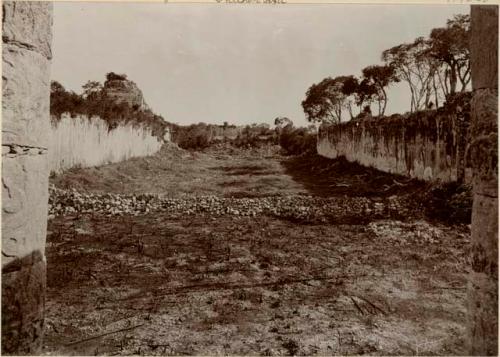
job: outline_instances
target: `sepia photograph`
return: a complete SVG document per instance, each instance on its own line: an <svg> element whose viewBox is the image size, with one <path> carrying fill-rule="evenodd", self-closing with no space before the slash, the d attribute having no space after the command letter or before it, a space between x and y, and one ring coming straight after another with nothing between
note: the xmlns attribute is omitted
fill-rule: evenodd
<svg viewBox="0 0 500 357"><path fill-rule="evenodd" d="M209 0L197 2L8 1L2 1L2 203L1 354L56 356L120 355L127 356L325 356L370 355L497 356L498 344L498 3L483 0L410 4L302 2L291 0Z"/></svg>

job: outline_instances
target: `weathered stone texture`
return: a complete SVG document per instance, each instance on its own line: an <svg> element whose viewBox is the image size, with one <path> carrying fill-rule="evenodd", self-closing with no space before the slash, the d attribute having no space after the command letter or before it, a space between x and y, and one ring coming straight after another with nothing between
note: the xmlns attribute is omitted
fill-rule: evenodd
<svg viewBox="0 0 500 357"><path fill-rule="evenodd" d="M3 16L2 29L3 45L12 44L22 48L28 49L40 54L48 59L52 58L51 46L52 38L52 5L48 2L34 2L4 1L2 5L3 7Z"/></svg>
<svg viewBox="0 0 500 357"><path fill-rule="evenodd" d="M2 59L3 63L2 140L2 354L36 354L40 352L43 329L43 313L45 294L45 264L44 254L47 216L48 186L48 161L50 76L52 5L48 2L3 2L3 38Z"/></svg>
<svg viewBox="0 0 500 357"><path fill-rule="evenodd" d="M472 80L472 85L474 89L487 88L497 88L498 84L498 9L498 5L483 6L475 6L471 13L471 23L481 25L473 27L474 37L481 40L473 40L470 44L470 49L472 54L471 59L471 73L473 73Z"/></svg>
<svg viewBox="0 0 500 357"><path fill-rule="evenodd" d="M40 119L40 113L49 113L50 97L47 91L50 85L50 61L38 53L15 45L4 44L2 50L3 68L2 72L3 82L2 123L2 144L12 144L42 147L47 148L49 137L49 121Z"/></svg>
<svg viewBox="0 0 500 357"><path fill-rule="evenodd" d="M474 199L472 215L471 263L468 293L469 333L470 355L498 355L498 131L498 91L497 87L498 75L498 6L471 6L471 59L473 91L472 110L471 141L469 152L469 157L473 170L473 187Z"/></svg>
<svg viewBox="0 0 500 357"><path fill-rule="evenodd" d="M125 79L122 80L116 79L114 80L107 80L104 85L104 91L106 95L114 99L118 103L127 103L130 107L136 106L142 110L146 110L150 108L146 103L144 99L142 91L138 87L135 82Z"/></svg>
<svg viewBox="0 0 500 357"><path fill-rule="evenodd" d="M37 251L21 259L17 259L2 267L2 301L8 301L2 303L2 354L14 354L19 355L36 354L41 351L44 322L44 312L46 277L46 265L41 252Z"/></svg>
<svg viewBox="0 0 500 357"><path fill-rule="evenodd" d="M60 172L76 166L83 167L89 167L118 162L134 157L152 155L160 150L163 144L162 140L152 134L151 130L145 126L133 125L120 125L110 131L107 122L97 117L90 118L80 115L73 117L64 113L59 120L53 120L51 127L51 141L49 149L49 169L54 172Z"/></svg>
<svg viewBox="0 0 500 357"><path fill-rule="evenodd" d="M44 251L46 231L48 192L48 163L47 154L32 154L28 153L24 155L17 154L7 154L2 157L2 265L8 264L15 259L22 258L35 250Z"/></svg>
<svg viewBox="0 0 500 357"><path fill-rule="evenodd" d="M474 198L472 217L471 270L469 278L468 297L470 347L470 355L497 355L498 349L498 225L498 199L475 193Z"/></svg>
<svg viewBox="0 0 500 357"><path fill-rule="evenodd" d="M52 22L52 4L47 2L21 2L7 1L2 3L3 11L3 20L2 24L3 34L2 58L3 62L2 74L3 86L2 117L2 141L3 145L12 143L20 145L48 147L48 120L40 120L40 113L49 113L50 98L47 94L47 89L50 84L50 63L51 53L50 46L52 38L51 30Z"/></svg>
<svg viewBox="0 0 500 357"><path fill-rule="evenodd" d="M497 132L498 128L498 93L497 89L490 89L482 88L474 91L474 96L472 102L472 113L473 121L471 127L471 137L473 138L469 148L469 159L474 171L474 189L476 193L498 197L498 136Z"/></svg>
<svg viewBox="0 0 500 357"><path fill-rule="evenodd" d="M357 162L365 166L369 166L383 171L429 181L440 180L444 182L470 180L470 170L466 170L464 166L466 139L470 117L468 108L468 101L464 100L466 104L458 109L457 103L439 111L431 111L415 113L407 117L398 115L384 118L370 118L343 123L339 125L323 126L319 129L317 150L320 155L331 158L343 156L349 161Z"/></svg>

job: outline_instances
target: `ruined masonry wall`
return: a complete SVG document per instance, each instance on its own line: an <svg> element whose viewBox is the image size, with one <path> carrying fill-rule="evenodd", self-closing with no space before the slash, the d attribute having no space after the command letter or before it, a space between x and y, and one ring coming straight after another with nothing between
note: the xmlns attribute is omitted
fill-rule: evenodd
<svg viewBox="0 0 500 357"><path fill-rule="evenodd" d="M151 130L144 127L128 125L122 126L109 130L106 122L98 117L89 118L81 115L72 118L69 114L64 114L60 120L53 120L50 130L51 138L49 145L49 170L57 173L73 167L89 167L122 161L134 157L146 156L154 154L161 148L163 141L152 135Z"/></svg>
<svg viewBox="0 0 500 357"><path fill-rule="evenodd" d="M45 298L45 244L47 217L48 179L49 108L52 12L52 4L48 2L16 2L4 1L2 5L3 13L2 24L3 36L2 59L3 70L2 133L2 354L38 354L41 350L43 327L43 314Z"/></svg>
<svg viewBox="0 0 500 357"><path fill-rule="evenodd" d="M471 71L473 92L470 155L470 161L473 168L473 199L470 255L471 269L469 274L468 295L468 337L470 355L498 355L498 159L498 25L498 5L472 5L471 10Z"/></svg>
<svg viewBox="0 0 500 357"><path fill-rule="evenodd" d="M469 122L469 114L467 110L461 115L457 115L454 107L445 109L421 112L406 116L397 115L378 119L372 118L347 122L338 125L322 126L318 132L317 153L328 158L343 156L349 161L355 162L387 172L428 181L435 181L439 180L445 182L460 180L470 181L471 171L464 166L466 139Z"/></svg>

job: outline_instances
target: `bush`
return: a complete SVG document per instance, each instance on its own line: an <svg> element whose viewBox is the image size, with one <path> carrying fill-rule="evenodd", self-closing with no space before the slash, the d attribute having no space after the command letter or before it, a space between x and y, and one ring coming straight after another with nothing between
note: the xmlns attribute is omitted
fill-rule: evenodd
<svg viewBox="0 0 500 357"><path fill-rule="evenodd" d="M468 185L461 185L456 182L451 182L432 186L425 194L422 198L422 204L427 217L455 224L458 223L470 224L472 211L472 188Z"/></svg>
<svg viewBox="0 0 500 357"><path fill-rule="evenodd" d="M277 140L275 132L269 128L270 127L264 124L258 125L255 124L251 126L247 125L241 132L233 142L233 146L240 147L257 148L270 143L275 144Z"/></svg>
<svg viewBox="0 0 500 357"><path fill-rule="evenodd" d="M283 130L280 135L280 139L279 141L280 145L283 149L288 155L298 155L316 152L316 135L310 132L305 128L295 128L291 126L286 126Z"/></svg>
<svg viewBox="0 0 500 357"><path fill-rule="evenodd" d="M113 72L110 72L106 74L106 79L107 81L120 80L122 81L127 79L127 75L123 74L117 74Z"/></svg>
<svg viewBox="0 0 500 357"><path fill-rule="evenodd" d="M212 135L210 126L204 123L200 123L198 124L193 124L188 126L184 126L174 125L172 133L172 141L178 144L181 148L194 150L203 149L207 148L211 144L212 140Z"/></svg>
<svg viewBox="0 0 500 357"><path fill-rule="evenodd" d="M176 143L183 149L201 150L206 148L221 141L225 142L233 146L246 148L253 147L259 147L271 143L276 143L276 133L267 126L263 124L257 125L258 124L249 125L242 129L234 139L229 138L224 132L224 130L237 128L235 126L226 124L221 126L211 124L200 123L187 126L172 125L172 141Z"/></svg>

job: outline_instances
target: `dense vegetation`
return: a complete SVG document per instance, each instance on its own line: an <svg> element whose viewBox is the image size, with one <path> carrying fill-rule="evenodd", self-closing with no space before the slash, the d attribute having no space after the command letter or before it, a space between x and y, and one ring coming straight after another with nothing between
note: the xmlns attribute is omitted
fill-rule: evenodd
<svg viewBox="0 0 500 357"><path fill-rule="evenodd" d="M67 90L57 81L51 81L50 106L50 112L53 120L60 120L63 113L67 113L74 117L78 115L97 116L107 122L110 130L114 129L119 125L131 124L134 125L142 125L151 128L154 135L162 139L167 129L167 123L161 116L154 114L151 110L147 109L143 110L137 105L131 106L125 102L118 102L107 95L105 90L106 84L103 87L99 82L93 81L88 81L83 87L83 93L79 94ZM119 75L112 72L107 74L107 81L116 80L126 80L126 75Z"/></svg>
<svg viewBox="0 0 500 357"><path fill-rule="evenodd" d="M203 149L215 144L223 142L236 147L258 147L269 144L275 144L277 140L276 132L272 130L268 124L255 124L239 127L225 123L222 125L199 123L186 126L172 125L172 141L176 143L181 147L185 149L191 149L196 150Z"/></svg>
<svg viewBox="0 0 500 357"><path fill-rule="evenodd" d="M312 153L316 152L316 141L317 129L315 125L311 125L307 128L298 128L294 127L293 123L289 118L283 117L279 117L275 119L275 125L279 138L279 144L287 155L298 155Z"/></svg>

